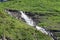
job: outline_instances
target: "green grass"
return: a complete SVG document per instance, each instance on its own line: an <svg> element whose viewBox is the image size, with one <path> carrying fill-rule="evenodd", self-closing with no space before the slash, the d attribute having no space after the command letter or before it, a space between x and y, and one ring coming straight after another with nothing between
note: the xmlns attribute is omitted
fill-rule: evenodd
<svg viewBox="0 0 60 40"><path fill-rule="evenodd" d="M58 0L57 1L55 0L51 1L53 0L37 0L39 1L35 0L13 0L11 1L1 3L3 2L0 3L0 8L8 8L21 10L28 11L39 11L37 12L42 11L42 12L45 11L43 12L48 11L48 12L53 11L54 13L55 10L60 11L60 3L59 5L60 1Z"/></svg>
<svg viewBox="0 0 60 40"><path fill-rule="evenodd" d="M46 14L42 13L44 16L40 16L40 23L37 24L40 26L45 27L49 29L56 30L60 30L60 13L44 13Z"/></svg>
<svg viewBox="0 0 60 40"><path fill-rule="evenodd" d="M39 15L41 12L42 14L47 15L43 17L47 17L43 19L40 19L40 20L43 20L43 22L41 21L41 23L39 23L40 26L51 26L52 29L59 30L60 29L59 25L60 26L59 24L60 24L59 22L60 22L59 20L60 20L60 16L59 16L60 15L60 1L59 0L38 0L38 1L37 0L12 0L12 1L7 1L7 2L0 2L0 10L1 12L4 12L4 9L8 8L8 9L23 10L23 11L37 12ZM54 15L56 15L55 17ZM50 14L52 14L50 15ZM52 15L52 16L51 16ZM54 27L53 26L54 26ZM53 28L52 27L53 27Z"/></svg>
<svg viewBox="0 0 60 40"><path fill-rule="evenodd" d="M54 30L60 30L60 0L11 0L11 1L7 1L7 2L0 2L0 10L2 12L2 15L0 15L0 25L2 25L0 26L1 28L0 28L0 32L1 36L4 30L3 30L4 28L9 31L6 31L7 34L5 35L8 36L9 35L9 37L14 38L14 40L15 40L16 37L16 34L18 34L18 38L16 40L18 40L19 38L24 39L25 37L24 35L21 35L21 31L26 34L25 35L26 35L26 40L30 39L29 40L35 40L35 39L31 33L33 32L36 33L35 31L35 29L30 28L30 26L26 25L24 22L21 21L21 20L20 21L16 19L7 15L7 13L5 13L4 9L8 8L7 9L15 9L15 10L29 11L29 12L37 12L38 14L44 14L45 16L40 16L42 18L40 19L41 23L38 24L38 25L43 27L44 26L45 27L46 26L46 28L51 29L53 30L54 29ZM38 35L37 37L38 37L39 40L49 40L49 37L39 32L37 32L37 35ZM17 32L16 30L18 30ZM21 36L19 36L20 34ZM12 25L12 28L11 28ZM27 29L27 30L24 30ZM32 32L29 31L32 31ZM2 16L2 15L4 15ZM7 29L7 28L9 28ZM12 28L14 28L12 29ZM12 30L10 31L10 30ZM25 31L27 31L25 32ZM15 34L13 35L13 34ZM1 13L0 13L1 14ZM29 28L29 29L28 29ZM29 29L30 29L30 30ZM31 29L32 29L32 30ZM33 31L32 30L33 30ZM27 34L28 33L28 34ZM40 35L40 36L39 35ZM23 37L24 36L24 37ZM45 36L46 36L46 37ZM48 37L48 38L47 37ZM46 38L47 38L47 39Z"/></svg>
<svg viewBox="0 0 60 40"><path fill-rule="evenodd" d="M35 39L42 40L52 40L51 37L47 36L49 35L42 34L42 33L38 31L34 28L28 25L20 20L18 20L13 17L11 17L7 14L1 13L0 11L0 38L4 33L6 38L7 37L13 40L20 40L18 39L23 40L37 40ZM47 37L48 37L48 38L47 39Z"/></svg>

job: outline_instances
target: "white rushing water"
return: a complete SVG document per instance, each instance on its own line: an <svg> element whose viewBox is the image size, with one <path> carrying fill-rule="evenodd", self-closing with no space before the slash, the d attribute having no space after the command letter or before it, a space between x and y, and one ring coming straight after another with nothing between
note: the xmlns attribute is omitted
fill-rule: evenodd
<svg viewBox="0 0 60 40"><path fill-rule="evenodd" d="M43 28L34 24L36 23L28 16L22 11L20 11L21 15L21 18L23 18L27 24L31 26L35 26L37 30L41 31L43 33L48 35L52 35L53 36L53 34L47 31ZM9 15L13 16L11 12L6 10L4 11L8 12ZM52 40L54 40L54 39L52 36Z"/></svg>
<svg viewBox="0 0 60 40"><path fill-rule="evenodd" d="M21 11L20 10L21 16L21 17L25 20L27 24L31 26L35 26L34 23L35 22L24 13ZM42 32L43 33L47 34L48 36L48 32L43 28L36 25L36 29Z"/></svg>
<svg viewBox="0 0 60 40"><path fill-rule="evenodd" d="M26 22L28 24L31 26L34 26L34 24L33 20L26 15L26 14L21 11L20 11L22 15L21 16Z"/></svg>

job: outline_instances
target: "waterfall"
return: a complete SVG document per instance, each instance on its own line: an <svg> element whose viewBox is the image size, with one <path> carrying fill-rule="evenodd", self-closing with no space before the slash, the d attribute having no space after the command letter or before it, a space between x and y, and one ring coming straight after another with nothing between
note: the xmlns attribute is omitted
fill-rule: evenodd
<svg viewBox="0 0 60 40"><path fill-rule="evenodd" d="M35 27L38 30L47 35L50 35L52 37L52 40L56 39L54 38L53 33L52 33L46 30L47 30L39 26L36 25L35 22L32 19L31 17L28 16L23 11L20 11L21 14L21 18L23 18L28 25ZM12 15L11 11L8 10L5 10L6 12L8 12L9 15L14 16ZM13 10L12 10L13 11Z"/></svg>
<svg viewBox="0 0 60 40"><path fill-rule="evenodd" d="M49 32L48 32L43 28L39 26L35 26L37 27L35 28L43 33L48 35Z"/></svg>
<svg viewBox="0 0 60 40"><path fill-rule="evenodd" d="M36 29L42 32L43 33L47 34L48 36L48 33L45 29L34 24L35 22L29 17L24 13L21 11L20 10L21 16L24 20L25 20L28 25L32 26L36 26Z"/></svg>
<svg viewBox="0 0 60 40"><path fill-rule="evenodd" d="M21 15L21 17L25 20L27 24L31 26L35 26L37 30L38 30L47 35L48 35L52 36L52 40L54 40L53 35L52 33L47 31L43 28L34 24L36 23L28 16L22 11L20 11Z"/></svg>
<svg viewBox="0 0 60 40"><path fill-rule="evenodd" d="M26 14L21 11L19 12L21 12L21 16L26 22L28 24L31 26L34 26L34 24L33 20L26 15Z"/></svg>

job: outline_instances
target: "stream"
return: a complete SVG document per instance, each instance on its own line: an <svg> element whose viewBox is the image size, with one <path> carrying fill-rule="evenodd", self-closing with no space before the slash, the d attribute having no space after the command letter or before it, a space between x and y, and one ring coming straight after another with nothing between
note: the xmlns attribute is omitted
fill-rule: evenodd
<svg viewBox="0 0 60 40"><path fill-rule="evenodd" d="M43 28L34 24L36 23L29 17L24 13L22 12L24 11L20 11L21 15L21 17L25 20L28 25L33 26L38 30L47 35L52 35L53 37L53 34L48 31L47 31ZM51 39L54 40L54 38Z"/></svg>
<svg viewBox="0 0 60 40"><path fill-rule="evenodd" d="M19 17L19 18L23 18L24 20L29 25L35 27L39 31L47 35L51 36L52 37L52 40L58 40L56 38L52 32L56 31L56 30L47 30L45 28L40 27L40 26L36 25L35 21L33 21L33 19L27 15L26 15L26 13L24 13L23 11L16 11L16 10L5 10L6 12L8 12L9 15L14 16L17 18ZM14 14L13 14L14 11ZM15 13L15 12L17 12ZM17 14L15 15L15 14ZM53 31L51 32L51 31ZM16 15L17 15L17 16ZM20 16L21 15L21 16ZM60 32L60 31L59 32Z"/></svg>
<svg viewBox="0 0 60 40"><path fill-rule="evenodd" d="M21 16L24 20L25 20L28 25L36 27L36 29L42 32L43 33L48 34L48 32L43 28L36 25L35 26L35 22L24 13L21 11L20 10Z"/></svg>

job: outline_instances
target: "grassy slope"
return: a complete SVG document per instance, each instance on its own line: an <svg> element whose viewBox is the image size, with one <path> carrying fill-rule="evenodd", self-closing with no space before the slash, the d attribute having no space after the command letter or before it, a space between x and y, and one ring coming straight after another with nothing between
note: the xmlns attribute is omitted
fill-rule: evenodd
<svg viewBox="0 0 60 40"><path fill-rule="evenodd" d="M37 0L13 0L13 1L4 2L2 3L2 2L0 3L0 11L3 11L5 8L10 8L11 9L23 10L23 11L40 12L43 14L47 16L44 16L44 19L39 19L44 21L41 21L41 24L39 23L40 26L51 26L51 29L56 29L57 30L60 29L60 27L59 27L60 25L59 25L60 24L60 21L59 20L60 20L60 16L59 15L60 15L60 12L59 11L60 11L60 4L59 4L60 3L60 0L39 0L37 1ZM49 13L51 13L49 14ZM50 14L52 14L50 15ZM55 16L55 15L57 15ZM45 17L47 17L45 18ZM57 13L56 12L57 12ZM39 14L40 14L40 13ZM47 15L48 15L48 16ZM52 16L51 16L52 15ZM54 27L53 26L54 26ZM53 27L53 28L52 28Z"/></svg>
<svg viewBox="0 0 60 40"><path fill-rule="evenodd" d="M58 10L59 11L60 10L60 6L59 2L60 2L59 0L52 0L54 1L50 0L37 0L39 1L35 0L16 0L18 1L15 0L13 1L12 1L1 3L0 4L1 5L0 8L9 8L22 10L29 11L51 11Z"/></svg>
<svg viewBox="0 0 60 40"><path fill-rule="evenodd" d="M46 14L41 13L46 16L39 16L41 17L40 22L42 22L37 25L44 26L45 26L49 29L56 30L60 30L60 13L44 13Z"/></svg>
<svg viewBox="0 0 60 40"><path fill-rule="evenodd" d="M37 0L14 0L14 1L8 1L8 2L0 2L0 11L3 12L5 8L11 8L11 9L23 10L23 11L32 11L32 12L44 12L42 14L46 15L46 16L43 16L44 19L40 19L41 20L41 23L39 23L40 26L52 26L50 28L53 27L52 29L60 29L60 27L59 27L60 25L59 24L60 24L60 16L59 17L60 13L59 12L60 11L60 4L59 3L60 3L60 0L39 0L37 1ZM52 14L50 12L53 12ZM46 12L48 13L46 14ZM56 14L55 12L57 12ZM43 38L42 40L44 40ZM56 15L56 16L53 16ZM9 18L7 20L9 19L10 20ZM48 14L48 16L47 15ZM42 21L42 20L44 20ZM50 14L49 13L50 13ZM51 14L51 15L50 14ZM3 19L2 20L3 20ZM15 20L14 20L15 21ZM16 25L15 25L16 26ZM17 25L18 26L18 25ZM57 27L58 27L58 28Z"/></svg>
<svg viewBox="0 0 60 40"><path fill-rule="evenodd" d="M34 39L43 40L51 40L51 38L46 35L41 33L41 32L35 30L37 29L32 28L34 27L29 26L20 20L20 21L12 17L11 17L8 15L0 12L0 36L2 36L4 32L5 36L6 37L7 37L13 40L20 40L18 39L23 40L36 40Z"/></svg>

